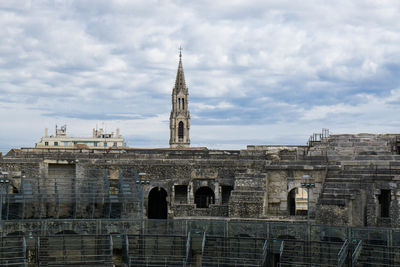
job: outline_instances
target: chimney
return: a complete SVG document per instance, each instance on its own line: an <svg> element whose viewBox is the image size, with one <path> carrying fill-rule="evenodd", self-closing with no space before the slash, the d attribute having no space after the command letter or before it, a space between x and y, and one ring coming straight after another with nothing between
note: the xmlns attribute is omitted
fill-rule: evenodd
<svg viewBox="0 0 400 267"><path fill-rule="evenodd" d="M48 128L45 128L45 136L43 137L48 137Z"/></svg>
<svg viewBox="0 0 400 267"><path fill-rule="evenodd" d="M120 138L119 128L116 128L116 137L119 138Z"/></svg>

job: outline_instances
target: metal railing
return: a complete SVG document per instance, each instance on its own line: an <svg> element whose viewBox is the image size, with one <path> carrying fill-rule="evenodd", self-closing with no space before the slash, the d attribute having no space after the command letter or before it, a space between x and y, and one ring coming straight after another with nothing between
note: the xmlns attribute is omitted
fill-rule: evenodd
<svg viewBox="0 0 400 267"><path fill-rule="evenodd" d="M263 247L262 259L262 263L261 266L265 266L268 254L268 240L265 240Z"/></svg>
<svg viewBox="0 0 400 267"><path fill-rule="evenodd" d="M26 248L26 242L25 237L8 237L0 239L0 266L27 266Z"/></svg>
<svg viewBox="0 0 400 267"><path fill-rule="evenodd" d="M45 236L40 237L37 250L38 254L37 263L38 266L58 266L75 264L76 265L88 265L111 266L113 261L112 257L113 253L112 246L112 239L110 235L74 235Z"/></svg>
<svg viewBox="0 0 400 267"><path fill-rule="evenodd" d="M338 254L338 267L342 267L345 262L345 261L347 257L349 243L347 239L346 239L341 248Z"/></svg>
<svg viewBox="0 0 400 267"><path fill-rule="evenodd" d="M146 234L142 235L128 235L128 245L125 247L129 247L128 256L128 266L182 266L186 265L187 247L187 236L165 235L155 235Z"/></svg>
<svg viewBox="0 0 400 267"><path fill-rule="evenodd" d="M188 257L190 257L191 245L191 233L189 230L187 237L186 246L186 250L185 261L184 266L186 266L189 262L190 258Z"/></svg>
<svg viewBox="0 0 400 267"><path fill-rule="evenodd" d="M284 251L284 247L285 241L282 241L279 252L280 258L281 260L282 258L282 256Z"/></svg>
<svg viewBox="0 0 400 267"><path fill-rule="evenodd" d="M313 241L290 239L269 240L255 237L233 236L214 236L201 232L194 241L190 231L185 235L166 235L150 234L124 235L122 240L118 239L119 235L87 235L67 234L65 230L63 234L47 236L29 236L26 240L24 236L14 237L2 237L0 245L0 266L11 266L11 260L18 260L18 266L26 266L29 257L29 264L37 263L35 266L73 264L79 265L88 264L106 266L113 264L113 253L118 253L113 251L113 247L123 246L125 250L120 252L128 266L190 266L196 263L202 262L203 266L268 266L272 264L283 266L310 266L337 267L368 264L372 262L377 265L388 266L400 266L400 246L390 246L386 243L373 240L359 240L352 246L347 239L342 242ZM192 258L190 253L195 250L196 256ZM346 263L347 255L351 255L351 259ZM279 245L278 249L273 244Z"/></svg>
<svg viewBox="0 0 400 267"><path fill-rule="evenodd" d="M361 253L362 247L362 240L359 240L359 241L356 246L353 252L352 257L352 264L355 265L355 264L357 261L357 260Z"/></svg>

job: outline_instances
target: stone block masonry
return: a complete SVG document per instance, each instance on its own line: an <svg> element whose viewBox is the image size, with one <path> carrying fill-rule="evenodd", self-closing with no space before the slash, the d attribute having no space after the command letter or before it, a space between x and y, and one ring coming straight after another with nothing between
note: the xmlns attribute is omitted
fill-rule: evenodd
<svg viewBox="0 0 400 267"><path fill-rule="evenodd" d="M310 214L313 221L328 224L359 226L394 226L398 224L400 161L398 135L364 135L333 135L320 141L315 141L309 146L250 146L242 150L209 150L204 148L154 149L29 149L13 150L0 158L0 170L9 172L11 183L4 192L3 219L94 219L99 218L122 219L153 218L157 219L174 218L243 218L275 220L305 221L307 196L302 187L303 177L310 176L316 186L310 190ZM139 177L138 172L147 174Z"/></svg>

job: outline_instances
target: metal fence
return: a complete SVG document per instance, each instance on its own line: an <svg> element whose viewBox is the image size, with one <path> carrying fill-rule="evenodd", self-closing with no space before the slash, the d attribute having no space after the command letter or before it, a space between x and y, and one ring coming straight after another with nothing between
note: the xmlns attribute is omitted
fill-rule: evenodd
<svg viewBox="0 0 400 267"><path fill-rule="evenodd" d="M279 222L211 220L136 220L128 221L116 220L59 220L3 221L1 225L3 235L0 245L0 266L25 266L29 263L45 266L63 266L68 264L100 266L118 265L116 259L120 259L119 263L134 266L281 266L400 266L399 229L381 228L358 228L300 224ZM11 227L20 231L10 232Z"/></svg>
<svg viewBox="0 0 400 267"><path fill-rule="evenodd" d="M139 177L137 172L129 170L89 169L78 169L74 166L61 168L54 164L50 164L46 169L33 168L20 171L0 170L0 205L1 219L5 220L26 219L87 219L132 218L140 214L143 200L142 185L138 183Z"/></svg>

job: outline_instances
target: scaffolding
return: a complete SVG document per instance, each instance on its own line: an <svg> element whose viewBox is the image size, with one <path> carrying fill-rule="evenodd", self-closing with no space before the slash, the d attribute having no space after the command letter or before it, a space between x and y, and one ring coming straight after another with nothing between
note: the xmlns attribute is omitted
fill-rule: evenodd
<svg viewBox="0 0 400 267"><path fill-rule="evenodd" d="M85 235L63 234L55 236L42 236L36 237L36 262L38 266L65 266L69 265L80 266L84 265L87 266L113 266L113 261L112 257L113 253L113 244L111 235Z"/></svg>
<svg viewBox="0 0 400 267"><path fill-rule="evenodd" d="M26 251L27 249L25 237L18 236L16 237L4 237L0 239L0 266L12 266L27 267L27 256Z"/></svg>
<svg viewBox="0 0 400 267"><path fill-rule="evenodd" d="M332 226L285 222L270 222L259 220L190 219L156 220L143 219L144 189L147 185L138 184L138 173L129 169L94 169L80 168L71 163L69 167L50 165L42 171L35 168L20 171L6 170L9 183L3 183L0 188L1 220L0 266L26 266L31 263L40 266L90 265L95 266L110 266L115 264L119 254L122 262L130 266L217 266L221 267L240 266L325 266L368 266L372 261L375 266L400 266L400 229L390 228L383 228Z"/></svg>
<svg viewBox="0 0 400 267"><path fill-rule="evenodd" d="M143 197L140 193L143 189L136 184L138 173L134 171L101 169L88 169L83 172L71 164L70 167L53 165L49 164L48 170L38 172L35 168L27 169L17 172L7 172L10 176L7 184L0 184L1 216L2 220L35 219L103 219L134 218L139 214Z"/></svg>
<svg viewBox="0 0 400 267"><path fill-rule="evenodd" d="M118 219L102 220L27 220L25 225L20 221L3 221L1 226L5 232L9 232L9 227L22 229L27 226L26 231L17 231L2 237L0 247L0 266L26 266L31 263L40 266L60 266L71 265L108 266L115 265L118 257L128 266L205 266L209 267L258 266L320 266L324 267L379 266L391 267L400 266L399 229L383 228L356 228L279 222L212 220L132 220L126 221Z"/></svg>

